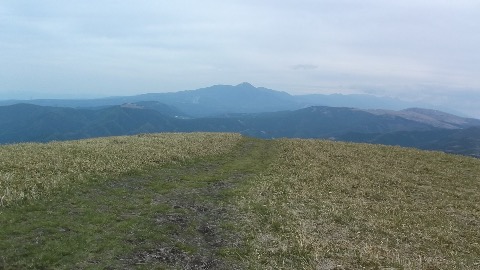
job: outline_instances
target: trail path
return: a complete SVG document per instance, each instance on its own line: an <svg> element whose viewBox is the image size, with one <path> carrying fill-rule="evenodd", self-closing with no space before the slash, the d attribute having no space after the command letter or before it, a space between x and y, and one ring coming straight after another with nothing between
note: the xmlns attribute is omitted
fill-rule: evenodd
<svg viewBox="0 0 480 270"><path fill-rule="evenodd" d="M208 161L200 161L193 164L160 171L153 175L154 178L167 179L168 183L181 181L183 184L167 193L154 195L153 204L166 206L170 210L155 217L155 222L159 227L168 228L169 241L159 244L152 249L140 251L125 259L128 264L137 264L154 265L158 263L168 265L174 265L183 269L235 269L239 262L230 262L223 260L219 254L241 246L241 241L235 234L235 216L236 211L229 203L234 188L240 183L260 172L271 161L273 149L270 142L257 140L247 140L231 155ZM152 188L156 190L154 181Z"/></svg>
<svg viewBox="0 0 480 270"><path fill-rule="evenodd" d="M2 210L0 217L2 228L0 235L0 250L5 251L0 257L0 269L35 268L58 268L62 269L81 268L117 268L228 269L242 268L239 261L233 261L231 253L242 246L242 240L235 233L235 216L239 212L231 205L232 199L242 182L264 170L276 155L272 141L245 139L231 154L192 162L183 165L167 166L139 175L133 175L114 180L81 186L77 189L53 197L48 200L40 200L34 204L7 208Z"/></svg>

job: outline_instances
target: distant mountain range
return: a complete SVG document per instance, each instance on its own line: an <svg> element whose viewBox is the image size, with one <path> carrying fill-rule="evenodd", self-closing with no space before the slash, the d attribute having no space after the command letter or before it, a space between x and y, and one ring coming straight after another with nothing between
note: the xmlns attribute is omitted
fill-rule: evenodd
<svg viewBox="0 0 480 270"><path fill-rule="evenodd" d="M197 131L220 132L238 132L248 136L263 138L319 138L335 140L396 145L427 149L480 157L480 120L462 117L435 110L415 108L399 110L383 109L360 108L317 106L309 106L309 103L321 103L320 97L292 96L286 93L255 87L245 83L237 86L215 86L192 91L160 94L148 94L131 97L120 97L91 100L36 100L29 104L22 103L4 106L0 106L0 143L39 142L155 132L192 132Z"/></svg>
<svg viewBox="0 0 480 270"><path fill-rule="evenodd" d="M24 103L45 106L81 108L94 108L149 101L159 102L174 107L192 118L201 117L209 117L232 113L249 113L272 112L290 110L296 110L312 106L347 107L363 109L375 109L398 110L414 107L427 107L431 109L440 109L445 111L444 108L431 108L424 104L413 103L385 97L378 97L370 95L344 95L340 94L324 95L320 94L300 95L291 95L285 92L277 91L261 87L255 87L247 82L235 86L227 85L217 85L201 89L167 93L154 93L132 96L114 97L94 99L46 99L24 100L8 100L0 101L0 105L10 105ZM447 111L454 114L459 113Z"/></svg>

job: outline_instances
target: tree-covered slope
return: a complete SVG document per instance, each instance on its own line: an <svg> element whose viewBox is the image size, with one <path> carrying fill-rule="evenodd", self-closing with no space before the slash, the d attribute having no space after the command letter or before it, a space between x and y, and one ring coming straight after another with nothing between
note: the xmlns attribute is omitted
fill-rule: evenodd
<svg viewBox="0 0 480 270"><path fill-rule="evenodd" d="M349 108L315 106L298 110L250 114L225 114L221 116L202 118L192 118L178 109L158 102L151 101L133 103L94 109L79 109L21 104L0 107L0 144L24 142L46 142L51 141L160 132L235 132L258 138L325 138L337 140L399 145L431 150L438 150L473 156L480 156L479 141L475 126L480 126L480 120L460 117L432 110L414 109L399 111L364 110Z"/></svg>

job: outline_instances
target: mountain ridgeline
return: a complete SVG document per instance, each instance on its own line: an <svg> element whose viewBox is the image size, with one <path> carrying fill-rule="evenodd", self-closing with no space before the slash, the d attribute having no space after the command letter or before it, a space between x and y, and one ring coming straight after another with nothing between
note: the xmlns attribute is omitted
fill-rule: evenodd
<svg viewBox="0 0 480 270"><path fill-rule="evenodd" d="M290 110L296 110L312 106L344 107L364 109L379 109L398 110L415 107L427 108L445 111L455 114L459 114L446 108L432 108L425 104L403 101L390 98L359 94L347 95L338 94L326 95L319 94L301 95L291 95L285 92L277 91L261 87L255 87L247 82L235 86L227 85L217 85L199 89L165 93L153 93L130 96L114 97L94 99L44 99L22 100L0 100L0 105L11 105L21 103L25 103L44 106L80 108L96 108L149 101L162 103L171 106L192 117L209 117L232 113L251 113L272 112Z"/></svg>
<svg viewBox="0 0 480 270"><path fill-rule="evenodd" d="M332 95L325 99L325 103L332 103L335 97L337 105L358 105L356 109L352 106L338 107L323 106L321 95L292 96L287 93L257 87L244 83L236 86L216 86L195 90L172 93L147 94L129 97L118 97L90 100L34 100L26 102L14 101L3 102L4 106L0 106L0 143L41 142L144 133L165 132L234 132L258 138L314 138L404 146L430 150L437 150L471 156L480 157L480 120L462 117L436 110L415 108L396 110L402 108L402 104L391 99L385 100L385 105L380 104L381 98L357 95L352 96ZM379 105L375 108L370 102L374 101Z"/></svg>

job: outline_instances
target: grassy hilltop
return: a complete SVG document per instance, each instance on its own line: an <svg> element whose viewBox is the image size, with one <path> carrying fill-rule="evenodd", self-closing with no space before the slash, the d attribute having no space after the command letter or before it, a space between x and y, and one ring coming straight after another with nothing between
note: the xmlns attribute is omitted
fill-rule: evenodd
<svg viewBox="0 0 480 270"><path fill-rule="evenodd" d="M279 140L261 140L248 138L235 134L197 133L183 134L177 133L104 138L43 144L21 144L0 146L0 269L44 268L67 269L77 268L206 269L480 269L480 160L466 157L394 147L312 140L283 139Z"/></svg>

